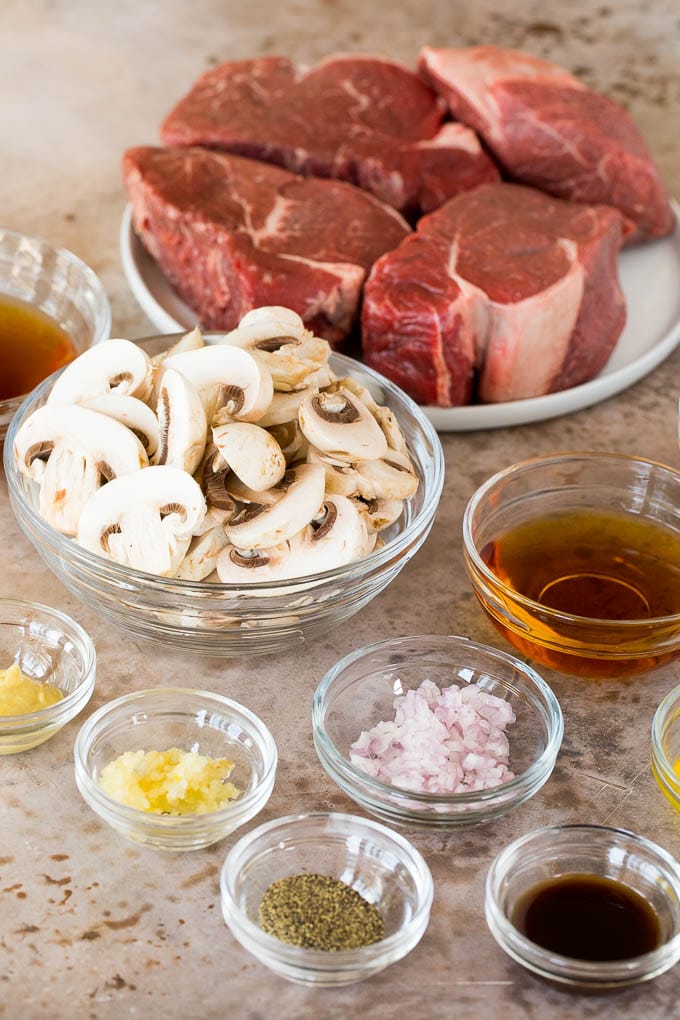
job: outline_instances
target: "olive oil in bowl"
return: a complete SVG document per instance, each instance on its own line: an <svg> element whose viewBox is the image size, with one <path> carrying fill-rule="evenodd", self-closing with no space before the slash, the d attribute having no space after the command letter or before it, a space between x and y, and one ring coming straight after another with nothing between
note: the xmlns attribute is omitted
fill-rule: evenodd
<svg viewBox="0 0 680 1020"><path fill-rule="evenodd" d="M0 294L0 401L11 399L28 393L46 377L72 360L77 354L76 346L71 338L54 319L30 303L6 294Z"/></svg>

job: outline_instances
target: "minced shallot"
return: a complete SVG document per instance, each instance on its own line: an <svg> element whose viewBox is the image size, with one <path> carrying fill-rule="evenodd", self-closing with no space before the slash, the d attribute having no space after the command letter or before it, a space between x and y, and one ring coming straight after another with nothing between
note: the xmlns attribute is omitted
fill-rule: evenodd
<svg viewBox="0 0 680 1020"><path fill-rule="evenodd" d="M509 766L509 744L505 731L506 726L515 721L515 715L509 702L487 693L474 684L440 689L432 680L424 680L419 687L395 698L395 721L382 721L360 735L350 748L350 762L366 773L382 781L409 791L442 795L490 789L515 777Z"/></svg>

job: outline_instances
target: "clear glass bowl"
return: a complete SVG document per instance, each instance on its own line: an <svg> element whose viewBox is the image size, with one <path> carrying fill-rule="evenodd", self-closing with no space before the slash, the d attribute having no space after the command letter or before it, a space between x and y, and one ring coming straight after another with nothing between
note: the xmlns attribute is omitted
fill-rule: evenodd
<svg viewBox="0 0 680 1020"><path fill-rule="evenodd" d="M680 812L680 773L675 767L680 760L680 685L667 694L657 708L652 725L651 748L651 767L657 783L664 794L676 810Z"/></svg>
<svg viewBox="0 0 680 1020"><path fill-rule="evenodd" d="M255 816L267 803L274 786L277 764L276 746L269 730L255 714L240 704L216 693L182 688L154 688L130 694L105 704L86 721L78 733L74 747L76 783L83 797L95 813L124 837L160 850L185 851L201 849L220 840ZM242 793L223 808L201 814L174 816L147 812L121 804L103 791L98 782L103 767L126 751L168 750L171 746L212 757L226 757L235 763L229 778Z"/></svg>
<svg viewBox="0 0 680 1020"><path fill-rule="evenodd" d="M346 985L368 978L406 955L417 945L427 928L433 896L433 882L428 866L419 852L402 836L373 821L342 813L313 813L281 818L260 826L239 840L225 860L220 879L222 913L236 940L259 961L283 977L299 983L329 987ZM377 907L385 925L385 939L359 949L328 952L289 945L264 932L258 924L259 904L268 886L276 880L304 872L321 873L344 881Z"/></svg>
<svg viewBox="0 0 680 1020"><path fill-rule="evenodd" d="M96 658L94 646L89 636L79 624L59 611L34 602L3 598L0 602L0 669L5 669L17 661L23 674L35 680L51 684L63 692L63 698L54 704L25 715L0 716L0 754L14 754L33 748L49 739L80 712L90 699L95 686Z"/></svg>
<svg viewBox="0 0 680 1020"><path fill-rule="evenodd" d="M510 529L553 514L567 514L571 511L612 512L662 527L680 545L680 473L664 465L631 456L602 453L568 453L525 460L494 475L474 493L464 513L463 533L466 564L475 594L487 614L506 639L532 660L566 672L593 678L635 674L652 668L680 654L680 614L636 619L603 619L564 612L531 598L502 581L484 559L484 553ZM602 574L606 592L611 592L621 583L615 576ZM642 604L645 596L637 594Z"/></svg>
<svg viewBox="0 0 680 1020"><path fill-rule="evenodd" d="M420 409L394 385L348 357L333 355L330 362L337 375L351 375L369 387L377 401L393 410L403 430L420 483L417 493L407 504L399 521L381 534L386 544L365 558L340 568L289 581L252 583L248 587L162 578L119 565L93 554L53 529L37 512L38 486L19 472L12 450L17 430L25 419L46 400L57 373L36 389L24 403L11 426L5 446L4 460L11 504L21 528L49 567L74 594L135 638L154 639L197 653L215 656L264 654L299 645L303 640L326 634L329 628L343 622L364 607L391 582L420 547L430 531L443 486L444 457L436 431ZM150 355L169 346L176 338L164 337L140 343Z"/></svg>
<svg viewBox="0 0 680 1020"><path fill-rule="evenodd" d="M462 637L427 635L386 640L352 652L331 668L317 688L313 701L313 743L324 769L341 789L365 810L393 824L442 829L449 829L491 821L525 802L541 788L551 774L563 737L563 716L557 699L543 679L531 668L510 655ZM394 719L394 697L419 686L427 678L441 687L477 684L486 692L511 702L517 720L506 728L514 779L485 791L438 795L402 789L368 775L350 762L349 748L360 734L382 720Z"/></svg>
<svg viewBox="0 0 680 1020"><path fill-rule="evenodd" d="M51 316L71 336L78 353L110 335L111 311L103 286L93 270L67 249L53 247L43 240L2 228L0 232L0 292L25 301ZM0 444L5 435L11 419L25 398L25 394L0 401Z"/></svg>
<svg viewBox="0 0 680 1020"><path fill-rule="evenodd" d="M625 986L654 978L674 965L680 958L680 866L665 850L646 839L627 831L594 825L566 825L540 829L523 836L504 849L495 859L487 875L485 905L486 919L493 937L505 952L521 965L546 979L582 990L596 991ZM584 874L600 876L620 882L637 892L649 902L658 915L661 931L661 944L657 949L639 956L617 961L595 962L576 959L548 951L530 940L516 928L511 919L518 903L526 892L538 883L567 874Z"/></svg>

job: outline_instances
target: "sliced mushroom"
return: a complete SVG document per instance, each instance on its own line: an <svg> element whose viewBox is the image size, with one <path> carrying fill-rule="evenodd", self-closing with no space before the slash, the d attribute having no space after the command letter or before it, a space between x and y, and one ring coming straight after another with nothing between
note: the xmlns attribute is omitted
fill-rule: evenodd
<svg viewBox="0 0 680 1020"><path fill-rule="evenodd" d="M388 450L386 438L379 425L362 400L343 388L330 392L322 392L306 395L300 406L298 417L301 429L309 442L323 452L343 456L351 460L368 460L384 456Z"/></svg>
<svg viewBox="0 0 680 1020"><path fill-rule="evenodd" d="M268 582L286 579L295 575L295 567L288 541L267 548L257 549L241 549L229 544L220 554L216 566L218 577L224 584L245 585L260 582Z"/></svg>
<svg viewBox="0 0 680 1020"><path fill-rule="evenodd" d="M403 512L404 500L386 499L373 499L369 500L355 499L353 501L359 511L364 517L369 533L376 533L390 526L397 521Z"/></svg>
<svg viewBox="0 0 680 1020"><path fill-rule="evenodd" d="M183 336L179 341L169 348L150 358L151 362L154 367L159 367L165 359L177 354L199 349L205 346L205 341L202 333L197 325L193 330Z"/></svg>
<svg viewBox="0 0 680 1020"><path fill-rule="evenodd" d="M300 428L296 419L279 425L271 426L268 431L277 440L288 465L297 460L304 460L309 449L309 445Z"/></svg>
<svg viewBox="0 0 680 1020"><path fill-rule="evenodd" d="M200 487L191 475L177 468L164 465L150 467L134 476L119 477L94 494L82 510L76 540L86 548L125 566L166 577L175 576L189 547L193 531L205 515L206 505Z"/></svg>
<svg viewBox="0 0 680 1020"><path fill-rule="evenodd" d="M366 499L390 499L403 500L411 498L418 489L418 479L408 456L391 449L387 455L377 460L363 461L356 464L355 468L358 478L358 495Z"/></svg>
<svg viewBox="0 0 680 1020"><path fill-rule="evenodd" d="M194 538L177 572L176 576L181 579L203 582L215 569L219 555L228 543L223 527L217 526L206 531L199 537Z"/></svg>
<svg viewBox="0 0 680 1020"><path fill-rule="evenodd" d="M196 389L203 404L209 424L220 423L224 420L258 421L270 405L273 393L272 379L269 370L247 351L225 345L215 345L169 356L163 363L164 367L174 369L182 374Z"/></svg>
<svg viewBox="0 0 680 1020"><path fill-rule="evenodd" d="M326 473L326 493L343 495L349 497L360 497L367 500L405 500L414 495L419 484L409 457L395 450L389 450L385 456L379 459L355 462L344 460L336 456L322 453L315 448L310 446L307 452L307 461L323 466Z"/></svg>
<svg viewBox="0 0 680 1020"><path fill-rule="evenodd" d="M206 513L202 521L194 528L193 535L197 537L203 536L208 532L217 527L224 531L224 526L232 516L236 508L235 503L232 511L229 511L215 507L208 506Z"/></svg>
<svg viewBox="0 0 680 1020"><path fill-rule="evenodd" d="M280 497L271 505L256 503L249 504L236 514L224 529L231 543L241 549L261 549L276 545L291 538L315 517L323 501L325 474L321 465L302 464L288 470L279 485L269 490L270 494L278 492Z"/></svg>
<svg viewBox="0 0 680 1020"><path fill-rule="evenodd" d="M344 388L360 398L369 410L380 426L386 438L389 447L407 455L407 446L401 429L394 413L387 407L377 403L368 388L353 377L343 377L330 384L329 389L333 391Z"/></svg>
<svg viewBox="0 0 680 1020"><path fill-rule="evenodd" d="M48 403L80 403L110 392L137 397L142 400L146 400L150 392L152 376L152 365L146 353L137 345L126 339L112 339L97 343L83 352L65 368L54 384L48 398Z"/></svg>
<svg viewBox="0 0 680 1020"><path fill-rule="evenodd" d="M39 512L50 525L66 535L75 535L83 506L99 488L120 476L141 473L139 469L148 465L148 458L141 443L131 431L113 418L76 405L47 404L37 409L23 424L15 437L13 450L19 470L40 483Z"/></svg>
<svg viewBox="0 0 680 1020"><path fill-rule="evenodd" d="M160 441L155 463L161 465L166 464L193 473L200 463L205 451L207 432L207 420L203 405L196 389L183 375L171 368L165 368L159 381L157 410L160 429Z"/></svg>
<svg viewBox="0 0 680 1020"><path fill-rule="evenodd" d="M159 422L153 411L147 404L135 397L110 392L80 403L81 406L113 418L131 430L137 437L142 444L149 458L153 456L159 444Z"/></svg>
<svg viewBox="0 0 680 1020"><path fill-rule="evenodd" d="M306 457L308 462L323 465L326 474L325 489L328 494L342 495L349 497L358 496L360 480L353 463L349 461L340 459L329 454L325 454L310 445L307 450Z"/></svg>
<svg viewBox="0 0 680 1020"><path fill-rule="evenodd" d="M301 574L330 570L354 561L366 555L372 543L364 516L351 499L341 496L327 496L323 504L322 513L291 540L291 550L299 565Z"/></svg>
<svg viewBox="0 0 680 1020"><path fill-rule="evenodd" d="M195 476L200 485L206 499L208 507L223 510L227 515L227 519L236 511L235 501L226 490L226 480L230 475L230 470L222 458L216 446L211 441L207 447L202 463Z"/></svg>
<svg viewBox="0 0 680 1020"><path fill-rule="evenodd" d="M309 393L316 392L313 390L303 390L287 393L274 393L268 409L258 421L260 427L267 428L288 423L293 420L297 421L299 409L302 402Z"/></svg>
<svg viewBox="0 0 680 1020"><path fill-rule="evenodd" d="M264 361L271 373L275 391L292 391L306 386L308 378L326 365L330 354L330 346L327 341L315 336L305 328L303 321L293 310L277 306L257 308L244 315L237 328L224 336L222 343L236 346L251 351Z"/></svg>
<svg viewBox="0 0 680 1020"><path fill-rule="evenodd" d="M286 460L277 441L264 429L255 424L243 422L233 422L212 429L213 441L225 462L238 477L250 488L258 492L271 488L280 482L286 472Z"/></svg>

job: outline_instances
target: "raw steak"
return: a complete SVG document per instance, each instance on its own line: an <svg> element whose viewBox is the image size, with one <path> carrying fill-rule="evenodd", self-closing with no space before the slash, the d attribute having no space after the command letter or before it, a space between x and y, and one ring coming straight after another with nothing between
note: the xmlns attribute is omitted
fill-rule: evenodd
<svg viewBox="0 0 680 1020"><path fill-rule="evenodd" d="M420 59L421 74L447 99L453 115L476 130L512 178L563 198L586 203L604 203L617 207L630 222L625 226L634 241L663 236L672 230L674 219L660 175L628 113L612 100L593 91L559 67L524 53L487 46L459 50L423 48Z"/></svg>
<svg viewBox="0 0 680 1020"><path fill-rule="evenodd" d="M304 73L283 57L228 62L203 74L167 117L160 132L165 145L201 145L264 160L303 174L346 180L376 195L383 201L409 214L432 210L453 195L500 176L472 130L460 124L442 124L446 104L413 72L385 59L363 56L330 57Z"/></svg>
<svg viewBox="0 0 680 1020"><path fill-rule="evenodd" d="M366 274L377 257L397 245L410 230L397 212L361 190L341 182L302 178L285 170L259 162L200 149L164 149L137 146L125 152L122 171L132 206L135 230L179 294L197 314L203 328L232 329L249 309L263 305L284 305L297 311L311 329L332 341L341 341L352 328Z"/></svg>
<svg viewBox="0 0 680 1020"><path fill-rule="evenodd" d="M617 281L617 255L622 239L622 216L610 206L585 206L554 199L536 190L511 183L495 183L457 197L419 222L417 231L376 262L365 286L362 324L365 361L400 385L419 403L452 406L469 402L475 396L481 401L494 402L533 397L576 385L596 375L604 366L625 323L625 303Z"/></svg>

